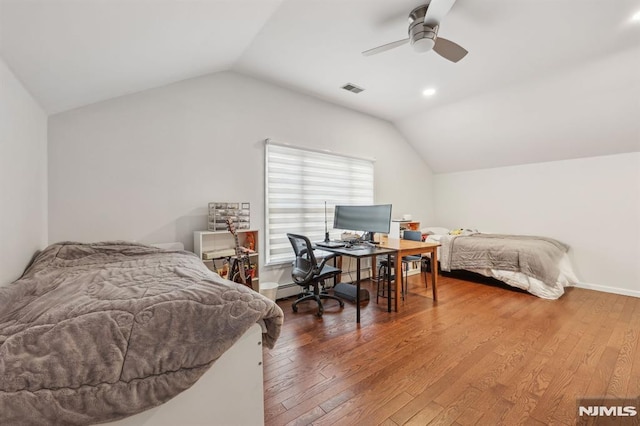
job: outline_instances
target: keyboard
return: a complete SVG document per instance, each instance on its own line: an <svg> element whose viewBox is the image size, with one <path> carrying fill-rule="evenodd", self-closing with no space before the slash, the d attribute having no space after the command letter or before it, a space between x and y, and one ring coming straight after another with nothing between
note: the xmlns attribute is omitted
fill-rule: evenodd
<svg viewBox="0 0 640 426"><path fill-rule="evenodd" d="M330 248L340 248L345 246L345 243L340 241L330 241L328 242L322 241L318 242L315 242L315 245L319 247Z"/></svg>

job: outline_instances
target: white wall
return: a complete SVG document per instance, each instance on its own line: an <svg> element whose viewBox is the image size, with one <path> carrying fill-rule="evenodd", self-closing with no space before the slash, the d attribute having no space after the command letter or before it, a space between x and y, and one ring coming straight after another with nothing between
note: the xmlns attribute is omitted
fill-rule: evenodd
<svg viewBox="0 0 640 426"><path fill-rule="evenodd" d="M451 228L475 228L487 232L541 235L555 238L570 245L570 256L577 275L583 286L610 292L640 296L640 152L580 159L435 175L435 199L437 224Z"/></svg>
<svg viewBox="0 0 640 426"><path fill-rule="evenodd" d="M47 116L9 69L3 58L0 56L0 285L11 282L19 277L35 252L47 244L47 146L46 134Z"/></svg>
<svg viewBox="0 0 640 426"><path fill-rule="evenodd" d="M193 247L192 231L206 229L206 206L209 201L250 201L252 210L252 227L264 228L264 139L268 138L300 146L331 150L338 153L375 158L376 202L393 202L394 214L411 213L416 220L433 217L431 171L390 123L231 72L223 72L103 102L52 116L49 121L49 241L70 240L88 241L120 239L148 242L182 241L188 249ZM260 278L283 282L291 282L285 270L262 270Z"/></svg>

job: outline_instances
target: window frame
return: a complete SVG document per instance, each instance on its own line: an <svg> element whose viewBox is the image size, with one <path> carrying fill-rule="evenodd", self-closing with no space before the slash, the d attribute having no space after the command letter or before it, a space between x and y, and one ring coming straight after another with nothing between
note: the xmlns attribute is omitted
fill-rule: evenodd
<svg viewBox="0 0 640 426"><path fill-rule="evenodd" d="M333 230L332 225L335 205L374 205L374 168L375 160L278 143L268 139L265 144L265 157L264 266L290 264L294 257L293 251L286 236L287 232L306 235L312 242L324 239L325 225L332 239L340 238L341 230Z"/></svg>

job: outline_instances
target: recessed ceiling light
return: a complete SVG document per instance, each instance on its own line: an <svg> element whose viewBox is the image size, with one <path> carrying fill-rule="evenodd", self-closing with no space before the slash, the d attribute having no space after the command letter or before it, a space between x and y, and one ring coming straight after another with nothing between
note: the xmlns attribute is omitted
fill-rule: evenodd
<svg viewBox="0 0 640 426"><path fill-rule="evenodd" d="M437 91L433 88L430 88L426 89L422 92L424 96L433 96L436 92Z"/></svg>
<svg viewBox="0 0 640 426"><path fill-rule="evenodd" d="M640 11L636 12L632 17L631 20L635 22L640 22Z"/></svg>

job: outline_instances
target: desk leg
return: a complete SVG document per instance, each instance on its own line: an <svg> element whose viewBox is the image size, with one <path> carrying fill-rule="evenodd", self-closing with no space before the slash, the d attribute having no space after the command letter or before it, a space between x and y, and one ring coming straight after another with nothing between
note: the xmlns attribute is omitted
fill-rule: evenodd
<svg viewBox="0 0 640 426"><path fill-rule="evenodd" d="M356 275L357 279L356 286L356 300L357 322L359 325L360 321L360 289L361 285L360 280L361 280L360 267L360 257L357 257L357 271Z"/></svg>
<svg viewBox="0 0 640 426"><path fill-rule="evenodd" d="M388 267L386 276L387 275L386 279L387 283L387 294L388 312L391 312L391 278L390 267ZM387 265L389 266L391 263L391 255L387 253Z"/></svg>
<svg viewBox="0 0 640 426"><path fill-rule="evenodd" d="M431 258L432 264L431 263L432 281L432 288L433 300L437 302L437 288L438 268L437 247L433 249Z"/></svg>
<svg viewBox="0 0 640 426"><path fill-rule="evenodd" d="M399 300L401 296L402 289L402 285L401 281L402 277L402 260L399 250L396 255L395 264L395 288L396 286L395 293L395 312L399 312Z"/></svg>
<svg viewBox="0 0 640 426"><path fill-rule="evenodd" d="M342 267L342 255L339 255L333 258L333 266L339 269L343 268ZM341 282L342 277L341 275L343 274L339 274L334 276L334 287L339 282Z"/></svg>
<svg viewBox="0 0 640 426"><path fill-rule="evenodd" d="M374 254L371 258L371 275L370 273L371 279L372 281L377 278L377 267L376 269L377 263L377 256L375 255Z"/></svg>

